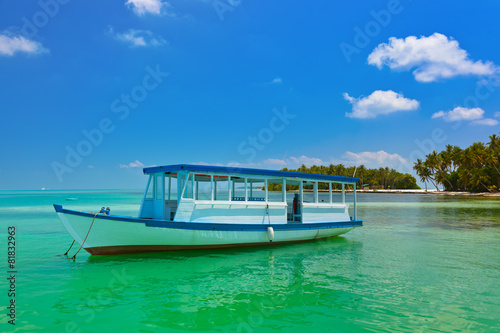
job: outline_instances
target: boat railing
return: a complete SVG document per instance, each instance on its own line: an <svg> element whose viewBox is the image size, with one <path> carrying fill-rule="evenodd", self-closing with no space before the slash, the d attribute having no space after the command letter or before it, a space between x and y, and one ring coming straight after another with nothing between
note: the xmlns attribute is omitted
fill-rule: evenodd
<svg viewBox="0 0 500 333"><path fill-rule="evenodd" d="M258 206L265 207L266 205L271 206L275 206L286 207L288 204L285 202L274 201L256 200L251 200L248 197L248 201L240 200L201 200L187 199L183 198L182 200L187 202L191 201L196 205L231 205L246 206L244 205L253 206Z"/></svg>
<svg viewBox="0 0 500 333"><path fill-rule="evenodd" d="M320 202L314 203L316 202L305 202L301 205L305 208L307 207L316 208L345 208L349 206L348 204L344 203L336 203Z"/></svg>
<svg viewBox="0 0 500 333"><path fill-rule="evenodd" d="M260 198L258 197L250 198L251 197L247 198L247 201L265 201L265 198ZM245 197L233 197L235 196L231 197L231 201L245 201Z"/></svg>

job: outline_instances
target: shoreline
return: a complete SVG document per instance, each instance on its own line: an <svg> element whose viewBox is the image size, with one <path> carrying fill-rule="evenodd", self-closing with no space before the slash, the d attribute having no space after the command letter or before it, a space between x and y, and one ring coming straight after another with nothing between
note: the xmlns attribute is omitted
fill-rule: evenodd
<svg viewBox="0 0 500 333"><path fill-rule="evenodd" d="M460 196L470 196L491 197L500 197L500 192L493 193L491 192L481 192L477 193L467 192L447 191L427 190L399 190L396 189L392 190L357 190L356 193L383 193L406 194L426 194L437 195Z"/></svg>
<svg viewBox="0 0 500 333"><path fill-rule="evenodd" d="M428 190L422 189L418 190L406 189L393 189L361 190L357 189L356 193L375 193L404 194L426 194L437 195L460 196L464 196L487 197L500 197L500 192L493 193L491 192L484 192L474 193L470 192L446 191ZM317 192L324 193L328 193L328 190L320 190ZM341 190L333 190L332 193L341 193ZM352 193L352 190L346 190L346 193ZM313 192L311 191L303 191L306 192Z"/></svg>

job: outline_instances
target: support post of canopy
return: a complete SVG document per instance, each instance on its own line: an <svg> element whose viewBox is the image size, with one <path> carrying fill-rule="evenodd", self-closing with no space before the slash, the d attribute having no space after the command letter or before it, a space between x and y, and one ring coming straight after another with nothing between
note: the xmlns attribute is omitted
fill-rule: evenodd
<svg viewBox="0 0 500 333"><path fill-rule="evenodd" d="M217 198L217 181L214 177L213 180L213 184L214 184L213 188L213 192L214 198L212 199L216 200Z"/></svg>
<svg viewBox="0 0 500 333"><path fill-rule="evenodd" d="M168 187L168 200L171 200L171 178L172 176L170 172L169 176Z"/></svg>
<svg viewBox="0 0 500 333"><path fill-rule="evenodd" d="M302 206L303 200L303 181L300 181L299 186L299 201Z"/></svg>
<svg viewBox="0 0 500 333"><path fill-rule="evenodd" d="M228 176L228 201L231 201L232 192L231 183L231 176Z"/></svg>
<svg viewBox="0 0 500 333"><path fill-rule="evenodd" d="M318 183L317 181L313 183L314 200L315 203L318 203Z"/></svg>
<svg viewBox="0 0 500 333"><path fill-rule="evenodd" d="M333 200L332 189L332 184L333 183L329 182L329 202L331 205Z"/></svg>
<svg viewBox="0 0 500 333"><path fill-rule="evenodd" d="M297 204L298 206L298 212L300 220L300 222L303 222L302 217L303 199L303 182L304 181L300 180L299 185L299 199Z"/></svg>
<svg viewBox="0 0 500 333"><path fill-rule="evenodd" d="M243 179L245 180L245 201L248 201L248 180L247 178Z"/></svg>
<svg viewBox="0 0 500 333"><path fill-rule="evenodd" d="M232 193L231 197L235 196L236 191L235 190L235 182L233 179L232 186Z"/></svg>
<svg viewBox="0 0 500 333"><path fill-rule="evenodd" d="M346 184L342 183L342 204L345 204L345 185Z"/></svg>
<svg viewBox="0 0 500 333"><path fill-rule="evenodd" d="M357 218L357 208L356 201L357 203L356 192L356 183L354 183L353 186L354 192L353 190L354 198L354 219L356 222Z"/></svg>
<svg viewBox="0 0 500 333"><path fill-rule="evenodd" d="M164 206L165 202L165 176L162 172L161 177L161 192L162 206Z"/></svg>
<svg viewBox="0 0 500 333"><path fill-rule="evenodd" d="M282 183L282 201L285 202L286 202L286 178L283 178Z"/></svg>
<svg viewBox="0 0 500 333"><path fill-rule="evenodd" d="M193 184L195 183L194 189L193 198L194 200L198 200L199 183L200 182L196 181L196 176L197 175L193 174Z"/></svg>
<svg viewBox="0 0 500 333"><path fill-rule="evenodd" d="M211 201L214 201L214 195L215 191L214 182L214 176L212 175L210 176L211 188Z"/></svg>
<svg viewBox="0 0 500 333"><path fill-rule="evenodd" d="M265 179L265 201L268 202L268 179Z"/></svg>

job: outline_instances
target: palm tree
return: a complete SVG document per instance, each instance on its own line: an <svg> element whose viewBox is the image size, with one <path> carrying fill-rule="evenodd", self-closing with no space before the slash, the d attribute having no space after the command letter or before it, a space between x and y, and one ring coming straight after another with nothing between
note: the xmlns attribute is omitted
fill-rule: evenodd
<svg viewBox="0 0 500 333"><path fill-rule="evenodd" d="M424 164L421 159L417 159L417 161L414 165L413 168L416 172L420 179L425 185L426 191L427 193L427 182L430 181L431 172L430 171Z"/></svg>
<svg viewBox="0 0 500 333"><path fill-rule="evenodd" d="M388 167L382 168L381 166L378 170L379 178L379 184L383 186L384 189L387 189L388 183L389 172L390 172Z"/></svg>
<svg viewBox="0 0 500 333"><path fill-rule="evenodd" d="M500 172L498 168L499 163L499 159L498 156L493 150L489 149L486 151L485 158L485 162L489 165L493 167L496 171L499 176L500 174Z"/></svg>
<svg viewBox="0 0 500 333"><path fill-rule="evenodd" d="M480 164L483 159L480 153L481 146L474 143L473 145L463 150L460 156L460 167L464 169L467 174L464 178L463 182L465 186L471 190L470 186L476 187L481 184L488 192L489 188L481 181L485 178L479 176L479 172L481 168ZM473 169L474 173L470 171Z"/></svg>
<svg viewBox="0 0 500 333"><path fill-rule="evenodd" d="M492 149L498 154L500 153L500 137L495 134L494 134L490 136L489 135L490 141L488 144L488 146Z"/></svg>
<svg viewBox="0 0 500 333"><path fill-rule="evenodd" d="M359 179L359 185L361 189L364 183L364 179L366 171L366 167L364 165L360 165L357 169L357 173L356 174Z"/></svg>
<svg viewBox="0 0 500 333"><path fill-rule="evenodd" d="M486 158L487 161L497 172L500 176L500 172L498 168L500 157L500 138L496 135L494 134L489 137L491 141L487 144L488 146L488 150Z"/></svg>
<svg viewBox="0 0 500 333"><path fill-rule="evenodd" d="M425 160L418 159L413 168L427 187L427 181L429 181L437 187L436 184L447 184L446 188L454 190L460 188L470 191L495 191L500 188L500 136L495 134L490 136L490 140L486 145L481 142L476 142L467 148L463 149L457 146L447 145L445 150L438 153L434 151L426 156Z"/></svg>
<svg viewBox="0 0 500 333"><path fill-rule="evenodd" d="M390 184L391 189L393 189L396 182L398 181L399 177L400 174L394 169L390 169L388 177L388 182L390 182L391 186Z"/></svg>
<svg viewBox="0 0 500 333"><path fill-rule="evenodd" d="M443 184L443 180L447 180L451 187L451 183L446 178L444 173L441 168L443 167L443 163L439 155L435 150L433 152L427 155L424 164L430 171L431 175L429 178L439 192L438 185Z"/></svg>
<svg viewBox="0 0 500 333"><path fill-rule="evenodd" d="M447 145L446 148L447 153L450 155L452 164L452 171L454 171L458 169L459 165L460 157L462 153L462 149L460 147L456 146Z"/></svg>
<svg viewBox="0 0 500 333"><path fill-rule="evenodd" d="M336 173L336 174L340 176L346 176L346 169L344 165L342 164L338 164L336 170L337 168Z"/></svg>

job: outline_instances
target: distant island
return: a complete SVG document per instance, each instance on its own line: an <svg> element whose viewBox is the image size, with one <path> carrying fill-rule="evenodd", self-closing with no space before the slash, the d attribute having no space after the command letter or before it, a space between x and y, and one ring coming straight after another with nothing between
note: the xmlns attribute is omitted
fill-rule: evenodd
<svg viewBox="0 0 500 333"><path fill-rule="evenodd" d="M284 168L280 171L289 171L328 175L345 176L352 177L356 169L355 176L359 178L358 184L358 188L383 189L420 189L416 182L416 178L407 173L401 173L387 167L375 169L369 169L362 165L357 167L353 166L346 167L342 164L325 166L316 166L306 167L304 164L297 169L292 169ZM281 191L281 184L268 183L268 189L271 191ZM325 183L319 183L319 190L328 190L328 185ZM297 190L298 186L287 185L287 190ZM333 189L340 189L339 184L333 184Z"/></svg>
<svg viewBox="0 0 500 333"><path fill-rule="evenodd" d="M464 149L457 146L447 145L445 150L438 153L434 151L426 156L425 160L417 159L413 168L422 182L427 186L428 182L432 183L437 189L439 184L443 186L445 191L450 191L454 192L461 191L474 193L483 192L488 192L497 193L500 187L500 137L494 134L489 137L490 141L485 144L481 142L475 142L470 146Z"/></svg>

